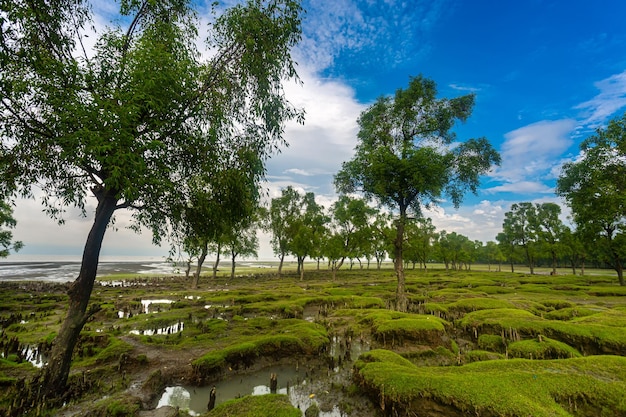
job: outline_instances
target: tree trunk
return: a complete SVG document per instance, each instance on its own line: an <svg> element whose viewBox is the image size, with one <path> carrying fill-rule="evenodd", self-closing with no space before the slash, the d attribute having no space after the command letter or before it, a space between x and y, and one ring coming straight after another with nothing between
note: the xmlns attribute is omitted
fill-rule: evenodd
<svg viewBox="0 0 626 417"><path fill-rule="evenodd" d="M300 277L300 280L303 280L304 272L304 264L305 256L298 256L297 259L298 266L297 267L297 273Z"/></svg>
<svg viewBox="0 0 626 417"><path fill-rule="evenodd" d="M106 230L112 216L117 207L117 200L114 193L94 193L98 199L94 222L85 243L79 275L68 291L69 303L67 314L54 341L48 363L41 371L40 385L41 389L36 399L40 402L46 399L52 399L61 400L65 390L70 369L73 351L83 326L92 315L100 309L93 304L88 312L87 308L96 277L101 247Z"/></svg>
<svg viewBox="0 0 626 417"><path fill-rule="evenodd" d="M218 244L217 247L217 251L216 258L215 262L213 266L213 279L215 280L217 276L218 266L219 266L221 249L221 244Z"/></svg>
<svg viewBox="0 0 626 417"><path fill-rule="evenodd" d="M278 270L278 275L280 278L282 271L283 263L285 255L284 252L282 254L281 252Z"/></svg>
<svg viewBox="0 0 626 417"><path fill-rule="evenodd" d="M192 289L198 289L199 279L201 272L202 266L208 254L208 242L205 241L203 246L202 251L198 259L196 270L194 274L192 285Z"/></svg>
<svg viewBox="0 0 626 417"><path fill-rule="evenodd" d="M236 262L236 258L237 254L235 251L231 251L232 258L231 259L231 280L234 280L235 276Z"/></svg>
<svg viewBox="0 0 626 417"><path fill-rule="evenodd" d="M394 265L398 283L396 295L396 310L402 312L407 312L408 302L405 290L405 279L403 265L403 250L404 226L406 215L405 210L401 209L399 218L397 224L397 231L394 243L394 255L395 253L394 261L395 265Z"/></svg>

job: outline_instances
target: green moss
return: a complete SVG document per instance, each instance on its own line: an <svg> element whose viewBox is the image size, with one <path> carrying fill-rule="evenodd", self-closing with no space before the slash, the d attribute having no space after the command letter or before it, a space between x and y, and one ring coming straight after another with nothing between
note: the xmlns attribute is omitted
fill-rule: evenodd
<svg viewBox="0 0 626 417"><path fill-rule="evenodd" d="M504 340L503 340L502 336L498 335L485 334L481 334L478 338L478 348L489 351L494 352L504 353L506 349L506 345Z"/></svg>
<svg viewBox="0 0 626 417"><path fill-rule="evenodd" d="M463 358L464 363L469 363L474 362L491 360L504 359L504 355L492 351L476 350L472 350L464 353Z"/></svg>
<svg viewBox="0 0 626 417"><path fill-rule="evenodd" d="M548 417L553 416L569 416L575 407L584 407L595 412L583 415L598 415L605 410L612 410L615 415L626 413L626 403L621 399L626 388L626 357L606 356L540 361L534 361L519 359L478 362L456 367L419 367L393 357L393 352L375 350L361 355L355 366L357 378L364 389L375 392L387 404L394 404L397 410L418 410L424 401L432 401L438 404L451 407L466 414L487 415Z"/></svg>
<svg viewBox="0 0 626 417"><path fill-rule="evenodd" d="M489 309L497 309L514 308L514 305L508 301L491 298L484 298L480 297L478 298L464 298L457 301L448 305L448 310L455 310L459 311L468 312Z"/></svg>
<svg viewBox="0 0 626 417"><path fill-rule="evenodd" d="M541 336L535 339L518 341L511 343L508 347L508 353L511 357L531 359L553 359L579 357L581 356L577 350L566 344L546 337Z"/></svg>
<svg viewBox="0 0 626 417"><path fill-rule="evenodd" d="M202 415L204 417L229 417L233 416L242 417L301 417L303 412L292 406L286 395L270 394L259 396L246 396L225 402L217 406L214 410Z"/></svg>
<svg viewBox="0 0 626 417"><path fill-rule="evenodd" d="M570 307L568 308L564 308L546 313L544 314L544 318L552 320L560 320L565 321L570 320L574 318L587 316L598 313L598 311L593 309L582 307Z"/></svg>
<svg viewBox="0 0 626 417"><path fill-rule="evenodd" d="M141 402L140 398L119 395L114 397L101 400L96 403L92 409L85 414L86 416L93 417L133 417L137 416L139 411L141 408Z"/></svg>

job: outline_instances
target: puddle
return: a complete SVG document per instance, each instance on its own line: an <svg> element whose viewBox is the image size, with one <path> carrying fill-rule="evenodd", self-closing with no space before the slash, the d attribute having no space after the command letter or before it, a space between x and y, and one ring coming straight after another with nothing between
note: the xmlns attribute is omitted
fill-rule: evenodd
<svg viewBox="0 0 626 417"><path fill-rule="evenodd" d="M26 346L28 347L21 348L18 353L18 357L21 358L21 361L27 361L31 363L34 367L38 368L42 368L47 362L46 356L41 353L38 347L34 346ZM5 359L5 353L0 351L0 357Z"/></svg>
<svg viewBox="0 0 626 417"><path fill-rule="evenodd" d="M335 336L332 340L329 351L329 357L334 359L328 368L322 367L310 372L305 367L299 367L295 364L270 366L258 371L247 374L236 375L214 384L216 388L216 405L228 400L246 395L262 395L270 393L270 374L275 373L277 377L277 393L288 395L292 405L300 409L304 415L305 410L314 403L320 405L320 401L335 403L339 402L336 398L332 399L329 396L330 385L341 384L350 379L351 364L362 352L370 350L369 345L361 342L358 338L351 340L343 337ZM190 415L195 416L206 413L212 385L202 387L186 386L168 386L159 401L157 408L168 405L188 411ZM344 416L336 405L329 410L319 412L319 417L340 417Z"/></svg>
<svg viewBox="0 0 626 417"><path fill-rule="evenodd" d="M131 334L149 336L160 335L164 335L175 334L184 330L184 322L179 322L173 325L161 328L150 329L138 330L131 330L130 332Z"/></svg>
<svg viewBox="0 0 626 417"><path fill-rule="evenodd" d="M141 305L142 303L144 313L148 314L151 310L150 306L153 304L171 304L175 301L174 300L168 299L157 299L153 300L141 300ZM157 308L152 308L153 312L158 312L160 309L159 305L155 307Z"/></svg>
<svg viewBox="0 0 626 417"><path fill-rule="evenodd" d="M274 372L277 376L277 393L287 395L293 405L301 410L303 414L308 407L317 402L316 397L325 393L320 389L321 384L311 383L307 376L307 372L294 365L282 365L269 367L249 374L237 375L215 384L216 390L216 406L228 400L246 395L262 395L270 393L270 374ZM168 405L188 411L190 415L195 416L206 413L211 390L213 385L201 387L185 386L175 386L167 387L158 403L157 408ZM331 411L321 412L319 417L341 417L341 411L335 406Z"/></svg>

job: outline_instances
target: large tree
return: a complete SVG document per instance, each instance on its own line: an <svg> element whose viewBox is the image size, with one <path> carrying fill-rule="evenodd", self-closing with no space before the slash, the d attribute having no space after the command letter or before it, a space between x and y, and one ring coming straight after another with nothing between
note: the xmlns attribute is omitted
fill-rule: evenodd
<svg viewBox="0 0 626 417"><path fill-rule="evenodd" d="M500 162L499 155L485 138L471 139L464 142L458 141L452 129L457 121L464 121L470 116L474 102L474 95L467 95L451 99L438 98L435 82L422 76L412 77L406 89L398 89L393 97L381 97L360 115L357 147L353 159L343 163L342 168L335 178L335 186L342 193L362 192L366 198L373 198L396 213L396 235L394 243L394 259L397 278L396 309L406 312L407 304L403 266L403 253L404 227L410 214L420 218L423 206L436 204L445 196L449 197L455 206L459 206L465 193L469 190L476 193L481 174L486 173L492 165Z"/></svg>
<svg viewBox="0 0 626 417"><path fill-rule="evenodd" d="M577 226L577 232L582 235L595 255L602 261L607 263L616 271L620 285L626 285L623 272L626 259L626 113L620 118L612 119L605 128L599 128L595 133L580 144L581 156L577 161L565 164L557 183L556 193L565 198L571 209L573 219Z"/></svg>
<svg viewBox="0 0 626 417"><path fill-rule="evenodd" d="M210 51L204 59L197 48L198 20L188 0L122 0L120 10L122 27L110 27L98 34L95 46L90 52L83 43L90 23L90 8L80 0L1 0L2 12L0 38L0 136L2 143L0 167L3 189L30 196L33 184L42 189L44 205L51 216L59 219L65 206L77 206L95 217L85 244L79 275L70 288L68 308L40 380L42 397L60 398L66 385L73 350L81 329L98 306L88 308L104 234L116 210L132 208L137 224L151 228L157 242L163 235L171 209L185 200L186 180L211 169L214 146L230 138L245 138L262 160L281 145L284 121L302 115L286 101L281 83L297 75L289 51L300 38L300 2L293 0L252 0L228 9L213 21L207 42ZM261 164L255 173L258 179L264 172Z"/></svg>

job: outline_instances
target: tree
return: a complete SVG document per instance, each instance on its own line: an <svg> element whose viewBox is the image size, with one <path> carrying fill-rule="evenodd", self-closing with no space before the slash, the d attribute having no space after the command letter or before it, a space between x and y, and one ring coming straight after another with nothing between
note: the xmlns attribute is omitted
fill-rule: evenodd
<svg viewBox="0 0 626 417"><path fill-rule="evenodd" d="M256 167L260 162L255 152L245 148L245 143L241 144L232 143L232 152L222 152L214 157L213 169L202 173L188 182L188 200L182 202L182 207L174 212L178 215L171 219L177 234L181 235L185 251L198 260L191 288L197 288L203 264L210 251L216 253L216 259L213 268L213 275L215 279L223 245L233 244L232 239L237 233L250 227L259 205L259 185L255 177ZM175 241L181 241L180 237Z"/></svg>
<svg viewBox="0 0 626 417"><path fill-rule="evenodd" d="M185 197L186 179L210 170L215 147L231 138L245 138L263 161L281 144L284 122L302 115L284 99L282 82L297 75L289 52L300 37L300 3L294 0L252 0L228 9L212 23L209 42L210 57L201 61L196 45L197 19L187 0L122 0L120 21L129 26L109 28L99 35L94 50L87 54L83 39L91 18L89 5L78 0L2 0L2 30L0 34L0 122L2 191L30 195L33 183L44 191L43 202L49 215L62 221L63 207L75 205L88 212L89 196L95 197L94 221L85 244L80 271L69 292L68 309L39 382L43 388L40 396L60 399L66 385L73 350L82 327L99 307L88 308L104 234L116 210L132 209L137 223L151 229L156 243L167 233L167 221ZM254 174L259 181L265 171L261 163Z"/></svg>
<svg viewBox="0 0 626 417"><path fill-rule="evenodd" d="M534 269L537 250L537 239L538 241L536 222L537 218L536 209L531 202L514 203L508 212L505 213L505 218L503 222L503 240L497 239L501 242L505 241L514 246L518 246L523 249L531 274L534 274Z"/></svg>
<svg viewBox="0 0 626 417"><path fill-rule="evenodd" d="M605 128L600 128L591 136L580 144L581 154L577 161L566 163L558 180L556 190L557 194L564 197L572 212L572 216L578 230L593 249L598 258L609 265L616 271L620 285L626 285L623 271L626 258L626 113L620 118L612 119Z"/></svg>
<svg viewBox="0 0 626 417"><path fill-rule="evenodd" d="M566 228L559 216L561 213L561 207L555 203L537 203L535 206L536 217L533 221L533 225L536 229L536 234L538 238L538 242L545 247L551 258L552 274L556 274L557 260L563 246L562 243Z"/></svg>
<svg viewBox="0 0 626 417"><path fill-rule="evenodd" d="M572 231L570 228L566 227L564 231L562 240L564 251L567 257L569 257L573 275L576 275L576 268L580 266L581 276L585 274L585 261L588 255L588 251L585 246L583 238L578 230Z"/></svg>
<svg viewBox="0 0 626 417"><path fill-rule="evenodd" d="M297 272L302 280L304 276L304 262L307 257L315 254L322 244L321 240L325 234L325 226L329 219L321 205L316 202L314 193L308 192L304 196L300 196L298 203L299 208L298 212L292 223L288 226L291 239L289 246L290 253L296 257L298 265Z"/></svg>
<svg viewBox="0 0 626 417"><path fill-rule="evenodd" d="M231 261L231 279L235 279L236 261L236 257L252 257L257 258L258 256L259 241L256 233L257 229L256 223L252 223L246 228L238 228L231 233L226 240L224 253L230 255Z"/></svg>
<svg viewBox="0 0 626 417"><path fill-rule="evenodd" d="M331 208L331 214L332 224L336 235L340 237L341 247L338 261L335 266L337 270L342 266L346 258L358 258L366 253L366 243L371 237L372 233L370 224L376 214L376 210L368 205L363 199L354 198L346 195L341 195Z"/></svg>
<svg viewBox="0 0 626 417"><path fill-rule="evenodd" d="M270 205L264 228L272 233L271 244L275 255L279 257L278 275L281 276L284 258L289 251L289 246L292 238L291 233L292 225L296 220L299 215L299 207L298 202L301 196L291 185L281 190L281 196L272 199Z"/></svg>
<svg viewBox="0 0 626 417"><path fill-rule="evenodd" d="M13 241L13 235L10 229L14 228L16 226L16 222L13 216L13 211L11 206L7 203L0 200L0 258L4 258L8 256L11 250L18 252L23 247L23 243L20 241Z"/></svg>
<svg viewBox="0 0 626 417"><path fill-rule="evenodd" d="M493 163L499 163L500 157L485 138L472 139L459 143L451 130L456 121L464 121L470 116L474 102L474 95L468 95L450 99L438 99L434 81L419 76L411 78L407 89L398 89L393 97L381 97L360 115L358 122L359 126L358 141L354 158L344 163L335 178L335 185L341 193L362 192L367 199L375 199L381 204L396 212L394 251L395 270L398 282L396 294L396 310L407 311L407 300L403 267L403 251L404 227L410 213L417 217L421 217L421 207L438 203L443 196L449 196L455 207L459 206L466 191L476 192L480 175L488 171Z"/></svg>
<svg viewBox="0 0 626 417"><path fill-rule="evenodd" d="M500 271L502 262L505 258L502 252L500 247L497 243L492 241L488 241L481 249L484 257L488 264L488 270L491 271L491 264L497 262L498 264L498 271Z"/></svg>
<svg viewBox="0 0 626 417"><path fill-rule="evenodd" d="M436 237L435 227L432 223L432 218L418 218L407 223L406 232L406 242L408 246L410 259L413 262L420 262L420 268L426 270L428 261L433 249L433 244Z"/></svg>
<svg viewBox="0 0 626 417"><path fill-rule="evenodd" d="M513 236L507 232L504 231L497 234L496 239L498 241L498 245L502 253L505 258L509 263L511 268L511 272L514 273L514 264L518 258L518 254L517 247L514 240Z"/></svg>

